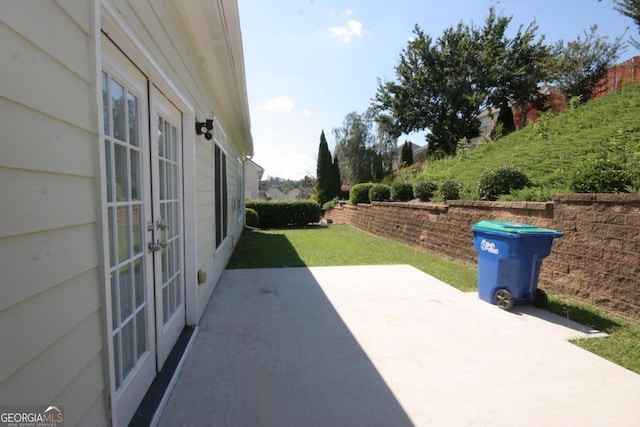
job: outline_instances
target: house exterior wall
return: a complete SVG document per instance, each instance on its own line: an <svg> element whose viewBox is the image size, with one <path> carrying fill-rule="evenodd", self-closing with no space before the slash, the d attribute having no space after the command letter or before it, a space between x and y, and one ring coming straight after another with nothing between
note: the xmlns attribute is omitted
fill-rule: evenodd
<svg viewBox="0 0 640 427"><path fill-rule="evenodd" d="M259 198L259 184L264 170L252 161L245 161L245 200L255 200Z"/></svg>
<svg viewBox="0 0 640 427"><path fill-rule="evenodd" d="M104 178L101 135L101 31L105 32L151 82L173 102L183 115L184 172L185 262L187 324L196 325L243 229L242 163L247 149L234 117L211 88L207 73L188 34L181 3L170 0L147 2L120 0L44 0L36 1L0 2L0 129L0 349L0 404L5 405L57 405L65 407L65 425L110 426L112 416L110 402L108 302L103 208ZM215 249L214 170L214 146L216 142L226 155L228 223L228 237ZM215 139L210 141L195 135L194 120L216 120ZM198 285L196 277L199 270L208 273L206 282Z"/></svg>
<svg viewBox="0 0 640 427"><path fill-rule="evenodd" d="M0 401L4 405L52 404L65 406L65 425L107 425L108 419L104 310L104 284L101 279L100 186L98 165L99 145L97 140L98 116L96 99L95 6L92 2L51 1L27 2L0 2L0 107L1 113L0 162L0 313Z"/></svg>

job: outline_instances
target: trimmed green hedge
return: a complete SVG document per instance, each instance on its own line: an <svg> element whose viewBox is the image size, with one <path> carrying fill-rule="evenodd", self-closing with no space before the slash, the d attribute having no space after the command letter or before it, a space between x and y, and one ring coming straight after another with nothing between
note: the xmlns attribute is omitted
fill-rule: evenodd
<svg viewBox="0 0 640 427"><path fill-rule="evenodd" d="M460 194L461 184L453 180L447 180L440 185L439 192L443 200L457 200L460 198Z"/></svg>
<svg viewBox="0 0 640 427"><path fill-rule="evenodd" d="M382 184L374 184L369 190L368 196L370 201L389 201L391 196L390 193L390 187L386 185Z"/></svg>
<svg viewBox="0 0 640 427"><path fill-rule="evenodd" d="M247 226L256 227L260 226L259 225L259 216L257 212L253 209L247 208L245 208L245 215L246 219L245 222Z"/></svg>
<svg viewBox="0 0 640 427"><path fill-rule="evenodd" d="M485 171L481 176L477 184L477 189L478 197L482 200L487 200L492 201L497 200L500 195L508 194L513 190L520 190L531 185L531 182L526 174L516 167L507 165Z"/></svg>
<svg viewBox="0 0 640 427"><path fill-rule="evenodd" d="M391 185L391 197L393 201L401 201L399 202L409 201L413 199L413 186L410 182L396 181Z"/></svg>
<svg viewBox="0 0 640 427"><path fill-rule="evenodd" d="M420 180L422 181L417 181L413 183L413 193L414 197L423 201L427 202L431 200L435 193L438 188L437 184L435 182Z"/></svg>
<svg viewBox="0 0 640 427"><path fill-rule="evenodd" d="M352 186L350 190L350 203L355 206L359 203L363 203L368 204L370 203L369 195L369 191L374 184L372 183L360 183Z"/></svg>
<svg viewBox="0 0 640 427"><path fill-rule="evenodd" d="M320 207L318 203L314 201L275 201L254 200L246 202L246 208L255 210L258 215L260 228L270 228L292 226L303 226L312 223L316 223L320 221Z"/></svg>

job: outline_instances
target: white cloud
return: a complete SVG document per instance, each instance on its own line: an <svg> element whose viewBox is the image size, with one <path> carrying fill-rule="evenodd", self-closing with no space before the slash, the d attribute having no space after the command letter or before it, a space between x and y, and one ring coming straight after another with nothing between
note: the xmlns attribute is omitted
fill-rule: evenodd
<svg viewBox="0 0 640 427"><path fill-rule="evenodd" d="M363 34L362 30L363 26L362 22L352 19L347 22L345 26L333 27L329 28L331 34L341 42L346 43L350 43L353 36L356 36L362 38Z"/></svg>
<svg viewBox="0 0 640 427"><path fill-rule="evenodd" d="M309 109L305 108L303 108L302 112L305 117L310 117L311 115L311 111Z"/></svg>
<svg viewBox="0 0 640 427"><path fill-rule="evenodd" d="M293 148L289 148L285 150L278 144L262 146L256 147L256 153L254 160L265 169L265 176L277 177L296 180L301 179L305 176L316 176L317 160L307 153L298 152ZM317 145L314 147L317 152Z"/></svg>
<svg viewBox="0 0 640 427"><path fill-rule="evenodd" d="M286 96L281 96L276 98L270 99L265 102L257 107L259 111L282 112L289 112L293 110L294 104L293 100Z"/></svg>
<svg viewBox="0 0 640 427"><path fill-rule="evenodd" d="M343 12L344 17L345 16L351 16L353 15L353 11L350 9L348 9Z"/></svg>

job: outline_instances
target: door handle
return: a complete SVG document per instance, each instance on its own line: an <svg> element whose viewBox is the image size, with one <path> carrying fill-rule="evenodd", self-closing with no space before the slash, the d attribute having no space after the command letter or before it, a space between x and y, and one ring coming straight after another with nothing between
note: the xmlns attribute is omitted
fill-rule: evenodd
<svg viewBox="0 0 640 427"><path fill-rule="evenodd" d="M149 252L153 252L161 250L162 246L162 245L159 241L155 243L151 242L148 243L148 250ZM165 243L165 248L166 246L166 241Z"/></svg>
<svg viewBox="0 0 640 427"><path fill-rule="evenodd" d="M164 230L170 227L168 225L164 220L160 219L162 220L157 221L156 225L159 230Z"/></svg>

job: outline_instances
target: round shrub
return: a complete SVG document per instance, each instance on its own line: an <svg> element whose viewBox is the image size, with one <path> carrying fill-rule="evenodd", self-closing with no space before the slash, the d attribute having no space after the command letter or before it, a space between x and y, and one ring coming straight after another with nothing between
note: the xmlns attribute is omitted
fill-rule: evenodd
<svg viewBox="0 0 640 427"><path fill-rule="evenodd" d="M571 186L572 190L578 193L623 193L628 192L627 187L632 185L632 174L621 164L613 161L602 159L586 162L574 171L571 180Z"/></svg>
<svg viewBox="0 0 640 427"><path fill-rule="evenodd" d="M369 201L388 201L390 198L390 187L386 185L382 184L374 184L369 190Z"/></svg>
<svg viewBox="0 0 640 427"><path fill-rule="evenodd" d="M461 184L453 180L447 180L440 185L439 192L443 200L457 200L461 197L459 193L461 188Z"/></svg>
<svg viewBox="0 0 640 427"><path fill-rule="evenodd" d="M369 192L370 188L375 184L372 183L363 183L359 184L356 184L351 187L349 195L349 199L351 204L355 206L359 203L366 203L366 204L370 203L369 196Z"/></svg>
<svg viewBox="0 0 640 427"><path fill-rule="evenodd" d="M395 201L408 201L413 199L413 186L411 183L398 181L392 184L391 189L391 198Z"/></svg>
<svg viewBox="0 0 640 427"><path fill-rule="evenodd" d="M246 225L253 227L258 227L259 223L259 216L256 210L249 208L245 208Z"/></svg>
<svg viewBox="0 0 640 427"><path fill-rule="evenodd" d="M495 170L489 170L483 173L477 185L478 196L482 200L496 200L500 195L509 194L511 190L519 190L530 185L531 183L527 175L515 167L509 166L502 166Z"/></svg>
<svg viewBox="0 0 640 427"><path fill-rule="evenodd" d="M436 183L429 181L418 181L413 184L413 196L423 201L430 201L438 187Z"/></svg>

